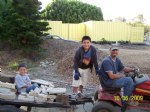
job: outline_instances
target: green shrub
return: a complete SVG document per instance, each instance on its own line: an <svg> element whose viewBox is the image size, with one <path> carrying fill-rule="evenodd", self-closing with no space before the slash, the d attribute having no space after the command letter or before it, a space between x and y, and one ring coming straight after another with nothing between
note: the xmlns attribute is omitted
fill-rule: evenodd
<svg viewBox="0 0 150 112"><path fill-rule="evenodd" d="M18 65L19 65L17 62L13 61L14 62L10 62L8 65L8 68L12 70L17 70L18 69Z"/></svg>

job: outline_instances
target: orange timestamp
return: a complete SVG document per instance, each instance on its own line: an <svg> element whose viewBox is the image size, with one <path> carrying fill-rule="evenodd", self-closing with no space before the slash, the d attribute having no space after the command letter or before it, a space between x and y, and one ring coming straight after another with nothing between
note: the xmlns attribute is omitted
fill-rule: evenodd
<svg viewBox="0 0 150 112"><path fill-rule="evenodd" d="M143 96L139 95L134 95L129 97L127 96L121 96L117 95L119 96L114 96L114 99L117 101L122 101L120 100L127 101L129 100L134 101L143 101Z"/></svg>

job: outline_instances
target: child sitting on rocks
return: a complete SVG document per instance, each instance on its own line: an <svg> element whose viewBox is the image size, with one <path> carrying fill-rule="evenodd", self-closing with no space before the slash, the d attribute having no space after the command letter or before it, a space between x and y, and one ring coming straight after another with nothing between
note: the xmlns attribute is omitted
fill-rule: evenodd
<svg viewBox="0 0 150 112"><path fill-rule="evenodd" d="M29 93L30 91L35 89L35 88L39 86L35 83L33 84L31 84L31 81L27 73L27 68L25 64L20 64L18 68L18 72L20 72L16 75L15 79L15 83L18 91L18 93L25 92Z"/></svg>

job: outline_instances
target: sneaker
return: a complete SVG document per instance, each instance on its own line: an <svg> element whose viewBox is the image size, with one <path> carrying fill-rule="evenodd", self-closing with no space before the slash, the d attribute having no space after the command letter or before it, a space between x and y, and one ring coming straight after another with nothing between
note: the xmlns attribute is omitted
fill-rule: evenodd
<svg viewBox="0 0 150 112"><path fill-rule="evenodd" d="M74 93L68 96L70 97L68 98L72 99L76 99L77 93Z"/></svg>
<svg viewBox="0 0 150 112"><path fill-rule="evenodd" d="M85 96L80 92L79 93L78 92L76 96L78 97L76 98L83 98Z"/></svg>
<svg viewBox="0 0 150 112"><path fill-rule="evenodd" d="M130 106L138 106L140 104L138 103L140 102L136 101L131 100L130 102L129 100L127 104Z"/></svg>

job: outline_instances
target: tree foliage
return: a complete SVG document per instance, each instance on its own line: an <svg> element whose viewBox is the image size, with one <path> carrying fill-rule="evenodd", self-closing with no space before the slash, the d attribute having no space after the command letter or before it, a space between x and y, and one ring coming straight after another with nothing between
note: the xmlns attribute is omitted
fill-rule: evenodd
<svg viewBox="0 0 150 112"><path fill-rule="evenodd" d="M48 23L46 22L42 22L39 14L39 8L40 2L39 4L38 0L13 0L11 5L9 5L9 9L5 10L0 14L0 16L2 19L0 21L0 30L1 34L0 37L0 41L6 44L11 47L16 49L20 49L27 53L31 53L36 51L40 49L40 46L42 42L41 36L45 35L44 34L43 32L48 30L50 28L47 28ZM4 12L5 11L5 15L3 14Z"/></svg>
<svg viewBox="0 0 150 112"><path fill-rule="evenodd" d="M144 23L145 20L143 14L139 14L134 18L135 20L135 22Z"/></svg>
<svg viewBox="0 0 150 112"><path fill-rule="evenodd" d="M116 16L115 21L120 22L126 22L126 21L125 17L119 17L121 16L117 17Z"/></svg>
<svg viewBox="0 0 150 112"><path fill-rule="evenodd" d="M46 7L46 9L41 12L41 15L43 19L48 20L56 20L61 21L65 23L78 23L87 21L92 20L103 20L103 15L100 7L98 7L85 3L79 1L71 0L53 0L53 2Z"/></svg>
<svg viewBox="0 0 150 112"><path fill-rule="evenodd" d="M7 13L7 12L10 7L12 3L12 0L0 0L0 20L2 20L2 19Z"/></svg>
<svg viewBox="0 0 150 112"><path fill-rule="evenodd" d="M147 34L145 33L150 32L150 26L144 23L145 19L143 15L144 14L139 14L132 20L134 21L130 24L133 26L138 27L144 27L144 34Z"/></svg>

